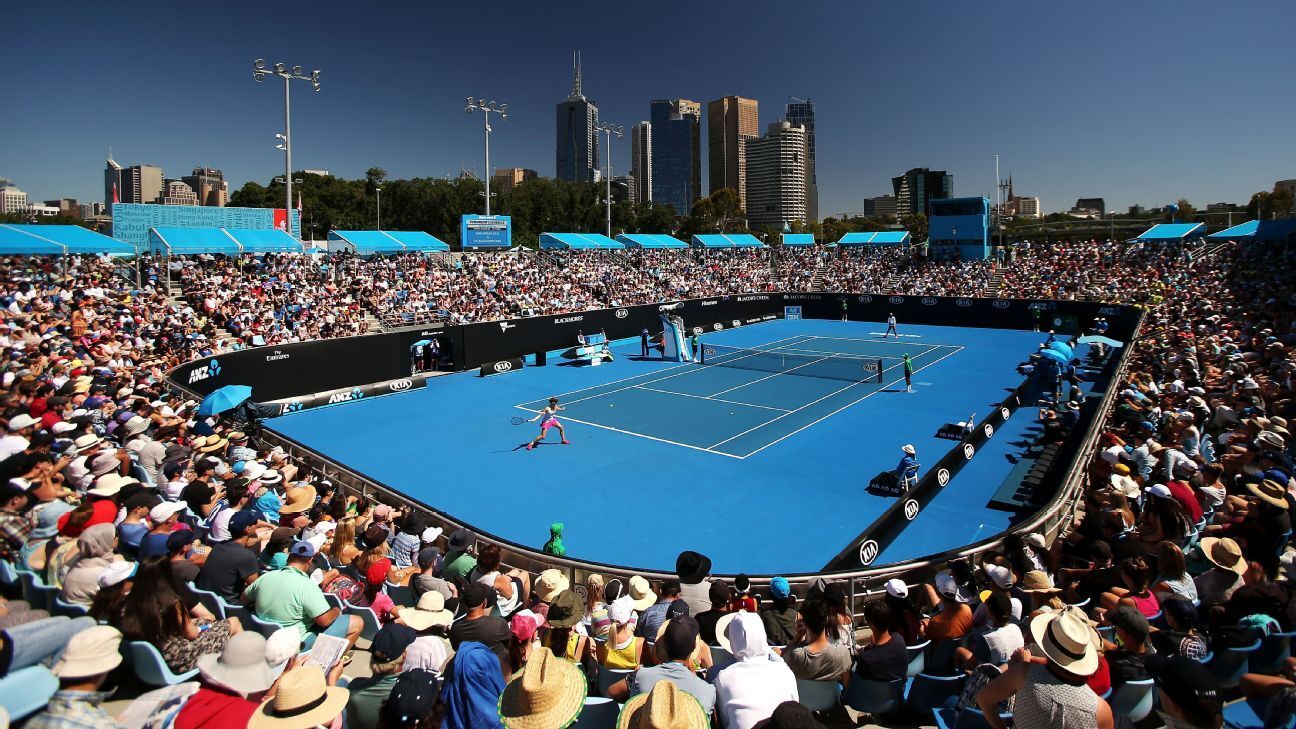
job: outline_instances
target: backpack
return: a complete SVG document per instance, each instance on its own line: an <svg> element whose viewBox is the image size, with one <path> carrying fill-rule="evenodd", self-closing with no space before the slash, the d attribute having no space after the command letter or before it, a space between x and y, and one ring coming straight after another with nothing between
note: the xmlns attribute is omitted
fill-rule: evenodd
<svg viewBox="0 0 1296 729"><path fill-rule="evenodd" d="M324 592L335 595L348 604L359 604L363 602L364 594L363 586L357 581L348 575L340 574L323 587Z"/></svg>

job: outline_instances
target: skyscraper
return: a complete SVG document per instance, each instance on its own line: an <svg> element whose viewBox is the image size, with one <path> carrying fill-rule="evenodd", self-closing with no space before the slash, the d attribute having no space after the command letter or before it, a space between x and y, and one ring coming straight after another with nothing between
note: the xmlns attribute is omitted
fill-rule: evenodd
<svg viewBox="0 0 1296 729"><path fill-rule="evenodd" d="M786 105L786 118L793 125L805 126L807 137L807 221L812 222L818 221L817 200L817 180L815 124L815 108L813 102L809 99L799 99L793 96L794 102Z"/></svg>
<svg viewBox="0 0 1296 729"><path fill-rule="evenodd" d="M556 106L556 177L560 180L590 182L596 181L600 165L598 157L598 140L595 128L598 124L598 110L596 104L583 95L579 51L573 56L573 86L569 97Z"/></svg>
<svg viewBox="0 0 1296 729"><path fill-rule="evenodd" d="M745 209L749 226L764 225L781 228L784 224L807 221L807 176L808 170L807 129L783 120L770 125L766 136L746 140L747 205Z"/></svg>
<svg viewBox="0 0 1296 729"><path fill-rule="evenodd" d="M672 205L677 215L689 215L693 203L701 195L700 139L701 106L699 102L681 99L653 100L650 106L652 179L650 188L653 202Z"/></svg>
<svg viewBox="0 0 1296 729"><path fill-rule="evenodd" d="M928 215L928 201L953 197L953 187L952 176L944 171L933 171L926 168L914 168L892 180L896 201L896 214L900 216L912 214Z"/></svg>
<svg viewBox="0 0 1296 729"><path fill-rule="evenodd" d="M652 190L653 183L652 144L652 124L648 121L642 121L631 128L631 172L634 182L631 192L631 199L637 203L645 203L653 201Z"/></svg>
<svg viewBox="0 0 1296 729"><path fill-rule="evenodd" d="M105 176L105 205L111 205L114 197L113 188L115 184L117 201L122 203L151 204L159 203L164 194L164 185L163 170L159 167L151 165L138 165L123 167L113 159L110 152L106 163Z"/></svg>
<svg viewBox="0 0 1296 729"><path fill-rule="evenodd" d="M746 157L744 147L746 140L759 136L758 104L756 100L735 96L729 96L708 103L709 192L713 194L720 189L728 187L737 191L740 202L745 206L746 192Z"/></svg>
<svg viewBox="0 0 1296 729"><path fill-rule="evenodd" d="M228 184L223 178L223 172L218 169L203 167L195 167L191 175L184 176L180 179L191 188L196 196L198 205L217 207L224 207L228 199Z"/></svg>

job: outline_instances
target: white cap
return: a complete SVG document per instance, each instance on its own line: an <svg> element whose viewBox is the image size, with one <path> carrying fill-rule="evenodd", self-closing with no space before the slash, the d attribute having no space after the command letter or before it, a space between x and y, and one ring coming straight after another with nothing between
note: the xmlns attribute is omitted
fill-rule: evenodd
<svg viewBox="0 0 1296 729"><path fill-rule="evenodd" d="M39 421L26 413L22 413L10 419L8 426L9 431L16 431L36 425Z"/></svg>
<svg viewBox="0 0 1296 729"><path fill-rule="evenodd" d="M888 594L894 597L901 598L907 597L908 593L908 588L904 581L897 578L892 578L884 584L885 589Z"/></svg>
<svg viewBox="0 0 1296 729"><path fill-rule="evenodd" d="M149 520L155 524L160 523L186 508L185 502L165 502L165 501L151 508L149 515Z"/></svg>
<svg viewBox="0 0 1296 729"><path fill-rule="evenodd" d="M1170 499L1174 497L1166 484L1156 484L1145 489L1145 492L1158 497L1166 499Z"/></svg>
<svg viewBox="0 0 1296 729"><path fill-rule="evenodd" d="M982 564L982 568L986 575L1001 589L1009 589L1013 584L1013 579L1011 571L1007 568L1002 566L990 563Z"/></svg>

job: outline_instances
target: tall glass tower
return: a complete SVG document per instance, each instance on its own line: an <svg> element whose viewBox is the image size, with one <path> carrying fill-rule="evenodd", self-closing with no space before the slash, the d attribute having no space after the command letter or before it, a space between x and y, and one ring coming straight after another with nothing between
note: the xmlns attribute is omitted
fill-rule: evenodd
<svg viewBox="0 0 1296 729"><path fill-rule="evenodd" d="M701 106L699 102L681 99L652 100L650 107L652 176L651 184L652 201L672 205L677 215L688 215L694 202L701 194L700 139L701 129Z"/></svg>
<svg viewBox="0 0 1296 729"><path fill-rule="evenodd" d="M818 222L817 205L816 144L815 137L815 110L814 103L809 99L800 99L793 96L793 103L786 104L786 119L794 126L799 125L805 127L807 140L806 158L807 162L806 175L806 215L809 222Z"/></svg>
<svg viewBox="0 0 1296 729"><path fill-rule="evenodd" d="M568 98L556 105L556 177L560 180L594 182L597 178L596 173L600 168L596 127L598 123L598 109L595 103L582 94L580 57L577 51L573 57L573 88Z"/></svg>

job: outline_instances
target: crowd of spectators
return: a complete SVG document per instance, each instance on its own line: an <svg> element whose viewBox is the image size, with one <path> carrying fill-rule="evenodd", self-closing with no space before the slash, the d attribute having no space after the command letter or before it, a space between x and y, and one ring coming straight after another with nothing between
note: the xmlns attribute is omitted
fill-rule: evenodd
<svg viewBox="0 0 1296 729"><path fill-rule="evenodd" d="M1296 663L1280 655L1227 685L1202 663L1296 627L1296 584L1291 582L1292 441L1296 291L1292 256L1257 246L1194 261L1174 251L1090 243L1020 249L1006 263L1005 295L1107 298L1144 304L1149 315L1101 431L1075 521L1052 543L1040 534L1008 536L1001 548L949 565L926 584L885 583L883 598L852 606L845 584L820 581L798 596L782 577L758 592L745 578L717 580L702 554L681 552L674 580L603 578L574 587L555 569L536 575L509 568L508 556L463 531L445 535L425 517L345 493L307 467L166 390L162 374L173 365L213 352L228 332L238 347L360 332L363 311L395 301L449 302L414 282L470 280L483 289L444 310L482 318L635 302L635 297L763 290L800 281L822 253L805 250L771 265L765 252L638 252L612 259L565 254L538 261L507 253L438 262L414 257L203 259L174 263L190 301L176 305L157 284L136 288L100 258L0 260L0 558L13 581L0 591L0 686L25 671L51 670L60 687L27 727L117 726L104 704L108 690L146 675L131 642L150 645L162 667L190 679L130 709L182 727L257 726L422 727L566 727L592 691L622 701L635 726L706 726L714 715L725 728L813 726L817 719L797 703L806 681L842 684L904 680L914 647L928 640L926 672L955 672L965 683L958 710L979 709L993 727L1010 711L1016 727L1107 727L1115 722L1106 691L1150 679L1158 685L1160 718L1169 726L1219 727L1222 700L1232 692L1267 701L1278 726L1296 705ZM896 252L863 252L829 258L834 284L876 275L927 295L984 287L982 264L920 264L897 275ZM367 646L368 675L347 671L362 635ZM151 260L143 265L147 283L163 279ZM627 672L602 686L603 668Z"/></svg>

